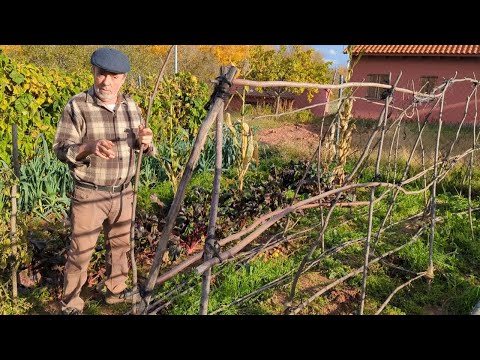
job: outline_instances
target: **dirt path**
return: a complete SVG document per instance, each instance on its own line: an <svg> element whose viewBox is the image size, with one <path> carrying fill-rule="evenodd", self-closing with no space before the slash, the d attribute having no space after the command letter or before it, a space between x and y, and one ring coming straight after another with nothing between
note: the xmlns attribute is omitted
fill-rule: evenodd
<svg viewBox="0 0 480 360"><path fill-rule="evenodd" d="M309 124L307 125L292 125L288 124L277 128L261 130L258 134L258 141L264 144L276 146L281 145L293 145L297 144L314 149L318 145L320 128L318 126Z"/></svg>

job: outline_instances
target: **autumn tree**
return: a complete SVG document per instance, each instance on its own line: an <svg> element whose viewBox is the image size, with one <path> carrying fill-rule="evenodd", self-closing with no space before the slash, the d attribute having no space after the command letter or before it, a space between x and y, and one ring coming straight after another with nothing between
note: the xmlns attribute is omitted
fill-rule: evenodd
<svg viewBox="0 0 480 360"><path fill-rule="evenodd" d="M230 65L232 64L237 67L240 71L240 73L244 73L246 65L247 66L251 48L254 46L250 45L200 45L199 48L201 51L205 51L213 54L218 61L222 65Z"/></svg>
<svg viewBox="0 0 480 360"><path fill-rule="evenodd" d="M64 70L68 72L74 72L83 71L88 68L90 61L90 56L97 46L91 45L20 45L13 51L8 52L8 56L13 59L22 61L27 63L31 63L37 66Z"/></svg>
<svg viewBox="0 0 480 360"><path fill-rule="evenodd" d="M95 49L102 46L112 47L122 51L129 57L131 65L129 80L138 82L139 78L146 80L150 77L156 78L170 45L0 45L1 49L12 59L54 69L60 69L70 73L87 71L90 66L90 56ZM218 76L220 63L215 54L210 51L203 50L197 45L178 45L178 67L179 71L189 72L195 75L199 80L208 82ZM169 61L165 76L172 75L174 71L173 56Z"/></svg>
<svg viewBox="0 0 480 360"><path fill-rule="evenodd" d="M0 48L4 53L5 54L9 56L12 56L12 54L16 54L21 52L22 45L0 45Z"/></svg>
<svg viewBox="0 0 480 360"><path fill-rule="evenodd" d="M289 81L296 82L325 83L329 81L329 67L332 62L324 62L313 49L307 49L300 45L296 45L290 46L282 45L277 49L273 49L267 50L261 46L254 46L251 50L249 62L248 78L252 80L261 81ZM280 98L282 94L288 91L292 93L299 94L306 90L303 88L272 87L274 88L258 89L260 91L265 91L276 98L276 113L278 114L280 107ZM309 101L313 98L314 93L318 92L318 89L308 89Z"/></svg>
<svg viewBox="0 0 480 360"><path fill-rule="evenodd" d="M139 77L153 81L156 79L159 70L171 45L118 45L117 48L125 53L130 59L132 68L130 76L137 80ZM218 76L220 64L214 54L209 51L202 50L198 45L177 45L177 68L179 72L187 72L193 74L200 80L209 83ZM165 75L167 77L174 74L174 58L172 55L167 64Z"/></svg>

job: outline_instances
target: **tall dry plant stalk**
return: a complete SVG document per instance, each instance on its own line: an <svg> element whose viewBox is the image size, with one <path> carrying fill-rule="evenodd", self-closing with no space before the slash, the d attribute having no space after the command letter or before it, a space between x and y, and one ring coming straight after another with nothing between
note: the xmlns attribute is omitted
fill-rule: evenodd
<svg viewBox="0 0 480 360"><path fill-rule="evenodd" d="M352 152L351 148L352 140L352 133L355 128L355 124L352 120L352 111L354 99L352 97L354 91L352 87L347 87L344 91L342 95L345 99L340 103L340 107L337 115L334 120L335 124L331 128L326 140L326 156L327 163L335 162L335 167L332 172L332 176L329 183L343 184L345 179L345 173L344 168L348 157ZM352 55L353 45L347 45L347 51L349 58L349 62L345 78L345 82L349 82L353 73L353 69L356 63L359 63L360 55L353 64Z"/></svg>
<svg viewBox="0 0 480 360"><path fill-rule="evenodd" d="M242 92L236 92L239 96L242 102L241 113L240 112L241 117L234 123L239 125L240 128L237 130L232 122L230 113L227 112L225 118L225 124L231 132L234 145L240 149L240 155L237 160L236 169L239 182L239 189L242 193L243 191L244 178L252 162L255 161L258 166L259 162L258 143L254 138L254 135L252 129L245 120L246 106L246 95L249 89L249 86L244 86ZM238 139L238 138L240 138L240 143Z"/></svg>
<svg viewBox="0 0 480 360"><path fill-rule="evenodd" d="M232 134L233 143L238 147L240 152L236 162L236 170L239 182L238 188L242 193L245 176L254 160L258 166L259 161L258 144L254 137L251 127L242 119L236 121L236 124L239 124L239 129L237 130L231 120L230 113L226 113L225 119L225 123Z"/></svg>

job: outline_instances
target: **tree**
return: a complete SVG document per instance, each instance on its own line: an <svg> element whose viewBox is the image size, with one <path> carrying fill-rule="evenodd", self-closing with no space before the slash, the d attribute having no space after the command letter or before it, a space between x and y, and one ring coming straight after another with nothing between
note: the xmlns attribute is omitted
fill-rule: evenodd
<svg viewBox="0 0 480 360"><path fill-rule="evenodd" d="M267 50L261 46L254 46L251 50L248 75L249 79L259 81L289 81L296 82L325 83L329 81L329 67L332 62L325 62L319 58L314 49L305 49L303 46L297 45L290 46L282 45L277 49ZM306 88L298 88L276 87L277 88L258 89L258 91L265 91L276 98L276 113L278 114L280 106L280 96L287 91L297 94L304 92ZM310 101L313 97L314 93L318 92L318 89L308 89L308 96Z"/></svg>
<svg viewBox="0 0 480 360"><path fill-rule="evenodd" d="M90 67L90 56L95 49L103 46L112 47L122 51L130 58L131 70L129 74L129 80L137 82L140 78L145 81L149 77L155 78L169 48L169 45L14 45L0 45L0 47L10 58L42 67L64 70L69 73L88 71ZM178 70L192 73L201 81L209 82L217 76L220 63L213 52L202 49L197 45L183 45L178 47ZM164 74L169 76L174 74L173 57Z"/></svg>
<svg viewBox="0 0 480 360"><path fill-rule="evenodd" d="M74 72L83 71L88 68L90 61L90 56L97 46L91 45L22 45L11 51L6 50L10 58L24 62L35 64L36 66L63 70L69 72Z"/></svg>
<svg viewBox="0 0 480 360"><path fill-rule="evenodd" d="M216 46L208 45L203 45L199 46L200 51L205 51L213 54L218 61L222 65L228 65L232 64L237 67L242 74L245 70L246 65L247 66L251 48L254 46L250 45L214 45Z"/></svg>

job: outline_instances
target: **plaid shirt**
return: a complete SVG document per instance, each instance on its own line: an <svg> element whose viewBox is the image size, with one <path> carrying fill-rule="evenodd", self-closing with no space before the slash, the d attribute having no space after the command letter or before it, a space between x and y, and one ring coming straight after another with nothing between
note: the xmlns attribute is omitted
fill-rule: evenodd
<svg viewBox="0 0 480 360"><path fill-rule="evenodd" d="M117 98L117 102L113 111L109 110L94 94L94 90L92 86L89 90L76 95L70 99L63 112L57 127L53 148L58 158L69 165L72 176L76 182L80 182L103 186L119 185L130 182L135 172L135 153L139 150L138 135L138 126L143 123L140 110L131 98L119 93ZM104 159L92 154L77 162L78 148L82 143L103 139L112 140L117 156L113 159ZM151 146L146 154L152 153L153 147Z"/></svg>

